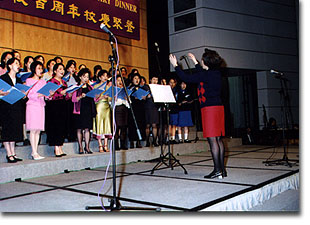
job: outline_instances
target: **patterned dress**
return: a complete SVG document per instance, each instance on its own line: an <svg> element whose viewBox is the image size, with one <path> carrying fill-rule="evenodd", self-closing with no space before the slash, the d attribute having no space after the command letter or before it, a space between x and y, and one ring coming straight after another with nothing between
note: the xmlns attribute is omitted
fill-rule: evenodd
<svg viewBox="0 0 310 225"><path fill-rule="evenodd" d="M58 85L62 85L62 87L57 90L51 99L49 99L46 103L46 107L47 111L46 116L46 129L47 137L49 146L61 146L63 145L66 133L66 129L67 111L66 109L67 105L66 99L70 99L68 95L62 95L61 92L67 88L67 84L63 81L59 81L54 78L53 78L47 82L53 82L54 83Z"/></svg>

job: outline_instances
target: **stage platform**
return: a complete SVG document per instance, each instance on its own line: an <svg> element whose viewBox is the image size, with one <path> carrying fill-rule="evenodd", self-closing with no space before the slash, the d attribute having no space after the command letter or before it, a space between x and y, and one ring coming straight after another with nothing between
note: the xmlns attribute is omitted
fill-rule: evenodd
<svg viewBox="0 0 310 225"><path fill-rule="evenodd" d="M78 146L77 142L68 142L64 144L63 149L67 155L66 157L56 158L54 155L54 148L45 144L45 137L44 134L38 151L40 155L46 157L45 159L36 161L31 159L31 146L16 146L16 155L24 160L21 162L9 164L6 160L6 152L4 147L0 148L0 183L12 182L18 179L27 179L36 177L47 176L65 172L66 171L75 171L87 168L94 168L107 166L110 159L110 153L99 153L98 144L96 140L91 140L90 147L95 154L78 154ZM135 149L116 151L116 164L125 164L153 159L159 157L161 151L161 147L153 147L147 148L146 147L139 149L135 148ZM199 149L199 151L205 151L209 150L209 144L205 141L201 141L196 143L177 145L171 145L171 152L175 155L193 153ZM241 139L235 138L225 138L225 142L227 146L236 146L241 145ZM190 137L193 141L196 137L195 132L190 132ZM204 140L202 137L202 132L198 132L197 136L199 140ZM144 147L146 142L141 142Z"/></svg>
<svg viewBox="0 0 310 225"><path fill-rule="evenodd" d="M288 211L299 211L299 167L298 163L290 167L281 165L275 166L266 166L263 162L271 156L275 159L281 159L283 155L283 147L274 148L269 146L242 146L240 139L225 139L226 147L226 161L228 177L221 179L204 179L203 176L211 172L213 163L207 142L201 139L196 143L171 145L171 150L186 170L176 165L172 169L162 165L151 174L151 171L157 163L161 148L152 148L132 149L125 151L117 151L117 167L116 176L117 196L122 206L127 207L141 207L141 213L145 209L164 212L185 211L244 211L253 209L274 197L293 190L297 194L291 202L292 206ZM62 158L48 157L40 161L28 160L12 165L7 163L1 163L0 206L0 212L106 212L101 206L110 206L109 199L113 196L112 183L112 166L106 174L106 168L110 158L110 153L95 153L91 155L77 155L74 150L71 155L66 148L67 156ZM289 146L288 159L298 160L299 152L298 146ZM276 211L283 211L283 209L270 209ZM94 206L99 207L99 210L91 208ZM89 205L92 210L85 210Z"/></svg>

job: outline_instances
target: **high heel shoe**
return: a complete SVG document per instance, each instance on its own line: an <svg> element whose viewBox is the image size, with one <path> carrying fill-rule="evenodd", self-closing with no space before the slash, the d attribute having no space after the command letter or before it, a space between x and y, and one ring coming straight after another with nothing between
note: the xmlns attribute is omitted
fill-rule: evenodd
<svg viewBox="0 0 310 225"><path fill-rule="evenodd" d="M83 149L79 148L79 154L84 154L84 153Z"/></svg>
<svg viewBox="0 0 310 225"><path fill-rule="evenodd" d="M227 177L227 172L224 168L224 170L222 170L222 173L223 177Z"/></svg>
<svg viewBox="0 0 310 225"><path fill-rule="evenodd" d="M147 140L146 143L145 147L150 147L151 146L149 140Z"/></svg>
<svg viewBox="0 0 310 225"><path fill-rule="evenodd" d="M84 152L88 154L93 154L93 153L91 150L87 150L86 146L84 149Z"/></svg>
<svg viewBox="0 0 310 225"><path fill-rule="evenodd" d="M41 156L38 154L34 154L36 155L32 155L32 159L35 160L40 160L46 158Z"/></svg>
<svg viewBox="0 0 310 225"><path fill-rule="evenodd" d="M115 151L116 151L120 150L119 141L117 140L116 139L114 145Z"/></svg>
<svg viewBox="0 0 310 225"><path fill-rule="evenodd" d="M138 142L137 140L136 144L136 148L142 148L142 146L139 140Z"/></svg>
<svg viewBox="0 0 310 225"><path fill-rule="evenodd" d="M13 155L9 156L6 156L8 163L16 163L17 161L14 157ZM11 159L12 158L14 159Z"/></svg>
<svg viewBox="0 0 310 225"><path fill-rule="evenodd" d="M15 160L18 161L22 161L24 160L15 156L17 155L12 155Z"/></svg>
<svg viewBox="0 0 310 225"><path fill-rule="evenodd" d="M104 148L105 153L106 152L110 152L108 148L108 145L105 145Z"/></svg>
<svg viewBox="0 0 310 225"><path fill-rule="evenodd" d="M123 150L128 150L128 149L125 144L125 141L121 140L121 147L119 147Z"/></svg>
<svg viewBox="0 0 310 225"><path fill-rule="evenodd" d="M159 145L158 141L155 139L153 142L153 146L156 147L160 146Z"/></svg>
<svg viewBox="0 0 310 225"><path fill-rule="evenodd" d="M56 154L56 151L54 151L55 157L62 157L62 154Z"/></svg>
<svg viewBox="0 0 310 225"><path fill-rule="evenodd" d="M204 176L204 178L211 179L217 178L222 179L223 177L222 172L220 171L213 171L208 175Z"/></svg>
<svg viewBox="0 0 310 225"><path fill-rule="evenodd" d="M103 146L99 146L99 151L100 153L104 153L105 151L104 152L104 147Z"/></svg>

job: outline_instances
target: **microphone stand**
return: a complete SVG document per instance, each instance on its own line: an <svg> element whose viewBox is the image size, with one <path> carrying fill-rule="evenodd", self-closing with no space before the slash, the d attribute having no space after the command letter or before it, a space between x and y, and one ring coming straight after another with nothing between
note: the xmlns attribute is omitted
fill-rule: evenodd
<svg viewBox="0 0 310 225"><path fill-rule="evenodd" d="M155 54L158 67L159 72L160 76L162 71L161 70L158 54L159 52L159 50L156 50L156 54Z"/></svg>
<svg viewBox="0 0 310 225"><path fill-rule="evenodd" d="M100 210L107 209L111 211L132 210L140 211L141 210L149 210L160 211L160 208L151 208L133 207L129 207L123 206L120 204L119 197L116 196L116 161L115 146L115 142L114 135L113 135L112 139L112 149L111 147L112 155L112 163L113 185L113 194L112 198L109 199L111 205L107 206L86 206L86 210L93 210L91 209ZM119 61L117 60L118 58L117 52L114 46L114 43L112 38L114 38L116 43L116 39L110 32L110 43L112 50L112 57L110 54L109 59L110 64L111 62L112 74L112 87L111 85L112 91L112 115L115 115L115 97L116 77L116 71L114 71L114 61L118 66ZM121 75L124 88L127 98L128 98L131 111L133 113L128 94L122 75ZM138 134L140 140L142 140L141 135L136 122L134 114L132 114L136 125ZM111 117L113 118L112 125L112 135L113 133L114 134L114 128L115 120L114 122L115 117L113 116Z"/></svg>
<svg viewBox="0 0 310 225"><path fill-rule="evenodd" d="M282 131L283 151L283 158L281 159L270 161L263 161L263 163L267 166L278 165L282 165L286 166L291 167L300 161L298 160L289 160L288 155L287 157L287 152L289 141L288 134L287 136L286 128L288 131L289 127L289 120L292 121L292 115L290 109L289 110L290 105L288 92L286 83L287 79L282 76L274 76L280 80L281 88L282 89L278 92L280 93L281 107L281 113ZM292 161L296 163L294 164L290 163L289 161Z"/></svg>
<svg viewBox="0 0 310 225"><path fill-rule="evenodd" d="M197 98L197 93L198 92L194 91L194 101L195 107L196 109L194 110L195 116L196 132L196 136L194 142L195 143L199 140L198 133L198 120L199 122L198 117L198 110L199 108L197 106L197 101L196 101L198 97ZM182 57L181 56L180 60L184 59L190 72L190 75L192 75L192 71L190 67L186 56Z"/></svg>

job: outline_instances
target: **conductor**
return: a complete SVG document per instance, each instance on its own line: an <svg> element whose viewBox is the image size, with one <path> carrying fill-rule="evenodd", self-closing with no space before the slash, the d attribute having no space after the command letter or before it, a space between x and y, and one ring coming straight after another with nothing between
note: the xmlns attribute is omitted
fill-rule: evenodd
<svg viewBox="0 0 310 225"><path fill-rule="evenodd" d="M224 162L225 148L221 137L225 135L224 107L220 98L222 83L221 73L219 69L223 61L217 52L206 48L202 56L201 64L200 66L193 53L188 53L188 57L195 63L196 72L191 75L185 73L179 66L175 55L170 54L169 59L177 74L182 81L189 83L194 83L198 85L197 89L201 112L203 133L203 137L208 139L210 145L214 166L213 172L203 177L209 179L227 177L227 173L225 169Z"/></svg>

